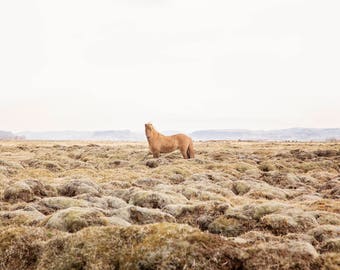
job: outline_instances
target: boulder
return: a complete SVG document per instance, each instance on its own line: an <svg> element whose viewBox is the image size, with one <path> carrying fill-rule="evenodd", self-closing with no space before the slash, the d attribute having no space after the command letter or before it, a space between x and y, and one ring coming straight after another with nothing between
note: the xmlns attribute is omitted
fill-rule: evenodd
<svg viewBox="0 0 340 270"><path fill-rule="evenodd" d="M142 207L151 208L162 208L167 205L171 204L180 203L185 203L188 201L183 195L170 192L166 193L150 191L141 191L134 193L129 202L131 204Z"/></svg>
<svg viewBox="0 0 340 270"><path fill-rule="evenodd" d="M13 225L34 225L38 223L46 217L43 214L36 210L31 211L19 210L15 210L13 211L0 211L0 226Z"/></svg>
<svg viewBox="0 0 340 270"><path fill-rule="evenodd" d="M4 196L4 200L12 203L17 202L23 201L28 202L34 201L35 197L35 195L33 191L30 186L26 183L21 181L18 181L11 185L6 188L5 187L3 198Z"/></svg>
<svg viewBox="0 0 340 270"><path fill-rule="evenodd" d="M37 204L36 203L38 209L45 214L50 214L58 210L65 209L72 207L90 207L91 204L85 200L67 197L61 196L57 197L49 197L41 199Z"/></svg>
<svg viewBox="0 0 340 270"><path fill-rule="evenodd" d="M306 242L297 241L289 240L283 241L277 241L261 242L250 245L246 250L248 254L248 258L244 261L243 265L244 269L303 269L307 270L312 268L313 264L318 257L318 253L312 245Z"/></svg>
<svg viewBox="0 0 340 270"><path fill-rule="evenodd" d="M239 235L251 229L254 224L255 223L251 222L240 219L229 217L224 216L220 216L210 223L208 227L208 231L212 233L219 234L221 234L227 237L234 237Z"/></svg>
<svg viewBox="0 0 340 270"><path fill-rule="evenodd" d="M51 228L56 229L62 231L71 232L75 232L89 226L98 226L107 225L108 221L105 218L104 214L96 208L89 208L72 207L62 210L56 212L44 222L46 228Z"/></svg>
<svg viewBox="0 0 340 270"><path fill-rule="evenodd" d="M59 191L60 195L72 197L78 195L82 194L87 193L97 196L99 196L101 192L101 188L95 183L89 180L82 179L78 179L76 180L72 180L59 187Z"/></svg>
<svg viewBox="0 0 340 270"><path fill-rule="evenodd" d="M128 206L126 207L111 211L112 216L116 216L121 218L131 223L138 224L147 224L161 222L176 222L175 218L171 215L167 213L165 213L158 209L152 209L135 206Z"/></svg>
<svg viewBox="0 0 340 270"><path fill-rule="evenodd" d="M319 242L324 242L332 238L335 238L340 237L340 228L339 226L331 225L321 225L321 226L314 228L308 231L307 234L311 235L312 236Z"/></svg>

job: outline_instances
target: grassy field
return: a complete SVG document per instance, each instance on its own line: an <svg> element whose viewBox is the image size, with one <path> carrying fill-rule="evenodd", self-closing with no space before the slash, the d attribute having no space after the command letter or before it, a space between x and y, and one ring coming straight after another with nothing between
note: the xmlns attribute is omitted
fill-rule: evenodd
<svg viewBox="0 0 340 270"><path fill-rule="evenodd" d="M258 142L212 141L194 143L197 158L185 161L178 152L163 155L157 160L148 155L148 143L59 141L0 141L0 269L335 269L340 269L340 143Z"/></svg>

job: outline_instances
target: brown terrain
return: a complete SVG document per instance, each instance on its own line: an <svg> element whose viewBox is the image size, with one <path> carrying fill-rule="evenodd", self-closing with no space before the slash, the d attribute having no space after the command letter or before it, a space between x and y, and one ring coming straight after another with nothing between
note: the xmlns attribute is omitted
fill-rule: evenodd
<svg viewBox="0 0 340 270"><path fill-rule="evenodd" d="M5 141L0 143L0 270L39 269L219 269L340 269L340 143L231 142L227 141L195 142L195 159L184 160L179 151L162 155L156 159L146 155L148 151L148 143L75 142L51 142Z"/></svg>

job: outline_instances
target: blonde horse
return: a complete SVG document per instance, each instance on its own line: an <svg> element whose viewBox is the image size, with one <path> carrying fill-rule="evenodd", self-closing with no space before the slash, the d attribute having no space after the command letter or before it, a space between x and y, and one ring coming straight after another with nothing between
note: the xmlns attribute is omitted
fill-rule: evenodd
<svg viewBox="0 0 340 270"><path fill-rule="evenodd" d="M150 122L145 125L145 132L149 145L150 150L153 155L153 157L158 158L160 155L160 153L168 153L179 149L184 159L194 158L194 152L193 143L191 138L184 134L176 134L171 136L167 136L163 135L156 130Z"/></svg>

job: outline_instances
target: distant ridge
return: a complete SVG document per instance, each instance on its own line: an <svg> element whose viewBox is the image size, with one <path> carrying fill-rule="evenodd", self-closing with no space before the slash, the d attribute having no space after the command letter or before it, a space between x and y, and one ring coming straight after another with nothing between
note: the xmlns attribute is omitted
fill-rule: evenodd
<svg viewBox="0 0 340 270"><path fill-rule="evenodd" d="M328 128L324 129L312 128L288 128L290 129L267 130L228 129L206 130L199 130L188 134L195 140L262 140L285 141L315 141L336 140L340 140L340 128ZM15 138L25 138L29 140L101 140L124 141L144 141L146 140L144 132L135 132L128 130L105 130L103 131L59 131L37 132L22 132L15 134L8 132L0 131L0 138L14 139ZM180 132L178 131L164 131L161 133L168 135Z"/></svg>
<svg viewBox="0 0 340 270"><path fill-rule="evenodd" d="M27 131L18 133L18 135L23 136L28 140L103 140L126 141L142 141L144 138L144 134L142 133L133 132L129 130L107 130L105 131L57 131L37 132L33 132Z"/></svg>
<svg viewBox="0 0 340 270"><path fill-rule="evenodd" d="M196 140L264 140L285 141L289 140L304 141L315 141L336 140L340 140L340 128L316 129L318 128L292 128L288 129L268 130L255 130L237 129L215 130L205 130L195 131L190 134Z"/></svg>
<svg viewBox="0 0 340 270"><path fill-rule="evenodd" d="M13 132L5 131L1 131L0 129L0 140L13 140L24 139L24 137L20 136L18 136L12 133Z"/></svg>

